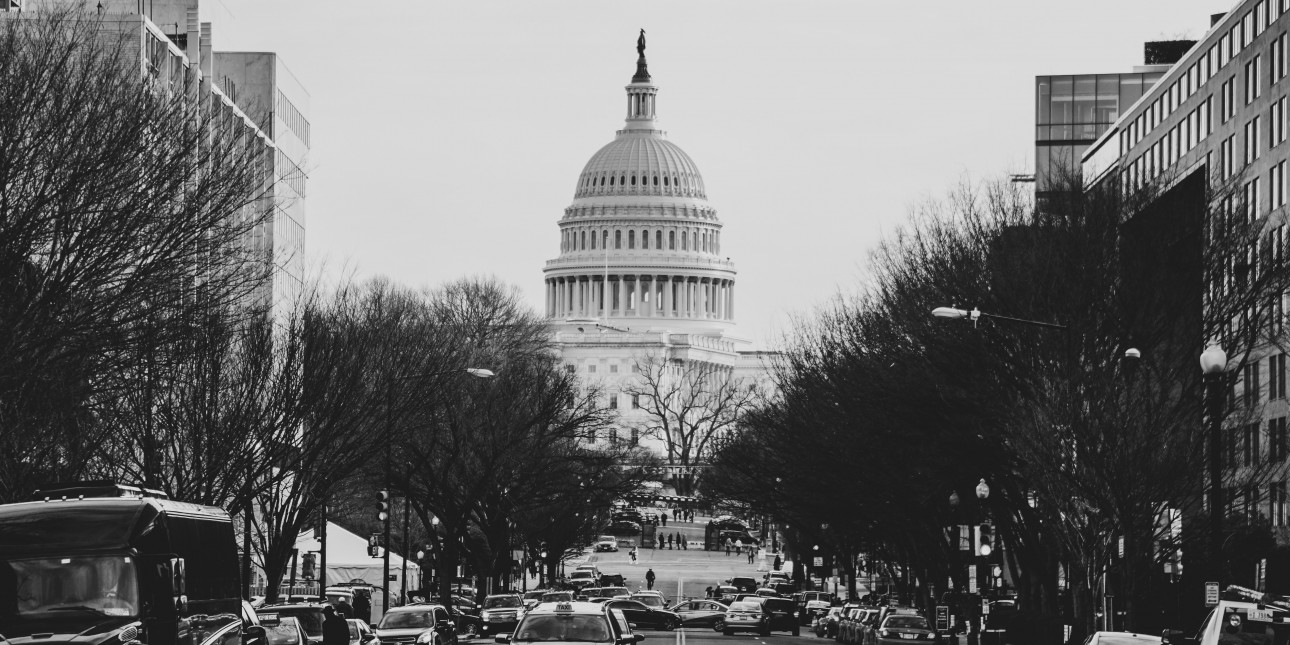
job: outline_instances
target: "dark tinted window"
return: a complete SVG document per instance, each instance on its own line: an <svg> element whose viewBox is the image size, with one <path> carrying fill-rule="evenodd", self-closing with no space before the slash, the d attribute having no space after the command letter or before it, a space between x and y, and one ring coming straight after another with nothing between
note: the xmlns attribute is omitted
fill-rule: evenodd
<svg viewBox="0 0 1290 645"><path fill-rule="evenodd" d="M796 608L794 603L789 599L768 598L762 604L763 608L768 611L794 611Z"/></svg>
<svg viewBox="0 0 1290 645"><path fill-rule="evenodd" d="M918 616L898 616L890 616L884 623L883 627L892 628L903 628L928 629L928 622L924 617Z"/></svg>

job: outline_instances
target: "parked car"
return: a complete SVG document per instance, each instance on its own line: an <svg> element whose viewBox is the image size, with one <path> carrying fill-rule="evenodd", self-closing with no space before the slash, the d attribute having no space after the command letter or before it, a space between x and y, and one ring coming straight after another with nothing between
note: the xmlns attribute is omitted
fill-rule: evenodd
<svg viewBox="0 0 1290 645"><path fill-rule="evenodd" d="M324 617L321 604L307 603L295 603L293 604L279 604L258 608L256 612L262 624L286 617L293 617L297 618L307 637L308 641L311 645L320 645L322 641L322 625Z"/></svg>
<svg viewBox="0 0 1290 645"><path fill-rule="evenodd" d="M725 617L729 609L728 605L712 600L697 599L680 603L669 609L679 616L683 627L709 627L719 632L725 632Z"/></svg>
<svg viewBox="0 0 1290 645"><path fill-rule="evenodd" d="M867 633L868 640L865 645L898 645L907 640L933 640L937 635L925 616L911 614L895 613L888 616L880 622L877 628Z"/></svg>
<svg viewBox="0 0 1290 645"><path fill-rule="evenodd" d="M815 621L813 630L816 636L824 638L836 638L838 626L838 621L842 612L842 607L831 607L823 616L819 616Z"/></svg>
<svg viewBox="0 0 1290 645"><path fill-rule="evenodd" d="M359 619L347 619L350 636L350 645L380 645L379 640L366 621Z"/></svg>
<svg viewBox="0 0 1290 645"><path fill-rule="evenodd" d="M854 604L843 605L839 619L837 632L835 639L844 645L858 645L858 638L862 631L858 626L863 616L864 608Z"/></svg>
<svg viewBox="0 0 1290 645"><path fill-rule="evenodd" d="M862 645L869 640L870 633L876 629L881 615L881 610L877 608L864 608L860 612L855 628L856 632L854 642L858 645Z"/></svg>
<svg viewBox="0 0 1290 645"><path fill-rule="evenodd" d="M619 549L616 537L612 535L604 535L599 536L595 544L595 552L617 552Z"/></svg>
<svg viewBox="0 0 1290 645"><path fill-rule="evenodd" d="M456 645L458 640L456 628L451 619L447 608L437 604L415 604L391 608L375 627L376 636L385 644L417 642L439 645Z"/></svg>
<svg viewBox="0 0 1290 645"><path fill-rule="evenodd" d="M638 627L644 627L669 631L675 630L680 624L680 617L676 613L660 608L656 609L645 605L639 601L628 598L615 598L605 602L604 606L608 609L621 611L631 625Z"/></svg>
<svg viewBox="0 0 1290 645"><path fill-rule="evenodd" d="M308 645L308 639L298 619L293 616L281 616L270 619L266 622L262 620L261 624L266 630L266 645Z"/></svg>

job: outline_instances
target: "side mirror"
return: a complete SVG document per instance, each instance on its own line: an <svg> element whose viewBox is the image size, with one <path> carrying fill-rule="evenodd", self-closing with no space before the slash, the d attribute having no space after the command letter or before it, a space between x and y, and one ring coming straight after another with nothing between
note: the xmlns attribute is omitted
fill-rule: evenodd
<svg viewBox="0 0 1290 645"><path fill-rule="evenodd" d="M449 620L441 620L437 623L437 627L444 629L451 628L455 626L453 622Z"/></svg>
<svg viewBox="0 0 1290 645"><path fill-rule="evenodd" d="M362 638L362 642L370 642L376 638L375 634L369 632L364 634Z"/></svg>
<svg viewBox="0 0 1290 645"><path fill-rule="evenodd" d="M243 630L243 642L247 645L263 645L266 641L267 635L267 631L263 626L257 625L250 625Z"/></svg>
<svg viewBox="0 0 1290 645"><path fill-rule="evenodd" d="M510 643L511 639L511 634L497 634L494 639L495 643L506 644Z"/></svg>

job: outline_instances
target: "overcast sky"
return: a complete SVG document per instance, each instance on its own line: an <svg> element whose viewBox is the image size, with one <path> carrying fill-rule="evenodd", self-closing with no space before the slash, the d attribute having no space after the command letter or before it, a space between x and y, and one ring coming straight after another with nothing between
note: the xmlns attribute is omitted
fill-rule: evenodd
<svg viewBox="0 0 1290 645"><path fill-rule="evenodd" d="M1126 72L1143 63L1143 41L1201 37L1211 16L1234 6L1223 0L935 0L928 2L710 0L588 1L384 0L201 0L218 50L276 51L308 90L313 149L309 160L307 244L311 257L367 276L384 275L412 286L434 285L464 276L492 275L521 288L534 307L543 306L543 264L559 254L558 220L571 201L582 165L624 125L624 89L635 69L637 31L647 29L649 69L658 88L659 126L694 159L703 175L710 201L724 224L723 251L736 262L738 331L772 348L793 317L862 282L868 251L902 224L911 206L942 193L961 181L1033 171L1034 76L1050 74Z"/></svg>

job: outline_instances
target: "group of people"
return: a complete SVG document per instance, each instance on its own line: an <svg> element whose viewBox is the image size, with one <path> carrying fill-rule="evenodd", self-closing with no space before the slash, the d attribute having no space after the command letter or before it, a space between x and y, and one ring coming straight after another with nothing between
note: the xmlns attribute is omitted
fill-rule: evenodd
<svg viewBox="0 0 1290 645"><path fill-rule="evenodd" d="M648 514L644 517L648 523L661 526L666 527L669 520L674 521L686 521L693 522L695 515L693 511L678 509L673 509L670 511L664 510L657 514Z"/></svg>
<svg viewBox="0 0 1290 645"><path fill-rule="evenodd" d="M654 548L679 549L688 550L688 542L684 534L678 531L672 534L668 534L664 537L657 537L654 543Z"/></svg>
<svg viewBox="0 0 1290 645"><path fill-rule="evenodd" d="M749 564L753 564L755 560L757 548L755 544L749 544L745 545L742 540L732 540L728 537L725 542L725 555L730 556L732 552L746 554L747 558Z"/></svg>

